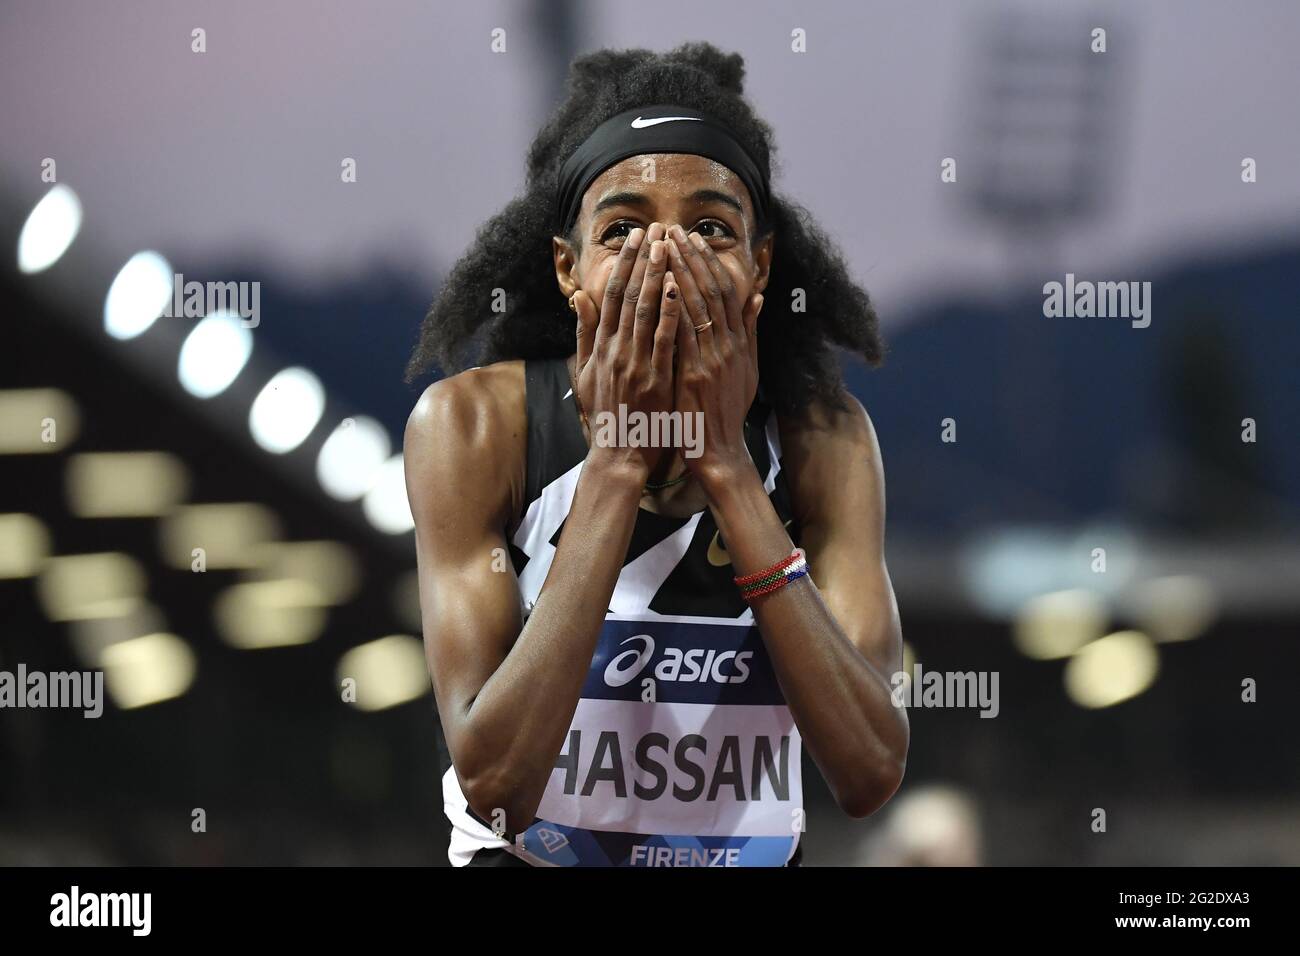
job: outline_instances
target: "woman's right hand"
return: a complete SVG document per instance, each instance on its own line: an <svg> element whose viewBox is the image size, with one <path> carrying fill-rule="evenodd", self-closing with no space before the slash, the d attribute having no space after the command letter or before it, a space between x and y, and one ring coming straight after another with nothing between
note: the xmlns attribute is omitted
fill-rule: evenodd
<svg viewBox="0 0 1300 956"><path fill-rule="evenodd" d="M672 412L674 399L673 358L682 296L668 270L668 253L665 225L655 222L647 230L635 229L629 236L608 279L599 312L585 290L573 294L577 316L576 397L586 415L592 439L591 455L616 465L631 466L640 473L642 482L671 448L622 446L618 432L621 405L625 414Z"/></svg>

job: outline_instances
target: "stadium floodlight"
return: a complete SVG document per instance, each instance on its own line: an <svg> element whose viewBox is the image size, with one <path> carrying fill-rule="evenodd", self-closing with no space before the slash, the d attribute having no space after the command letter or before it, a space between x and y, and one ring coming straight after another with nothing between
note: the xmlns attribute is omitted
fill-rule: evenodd
<svg viewBox="0 0 1300 956"><path fill-rule="evenodd" d="M314 374L302 367L290 367L276 374L263 388L254 401L250 411L249 425L253 438L262 449L275 454L282 454L292 451L305 441L321 419L325 405L325 393L322 384Z"/></svg>
<svg viewBox="0 0 1300 956"><path fill-rule="evenodd" d="M166 259L156 252L146 251L135 254L119 271L110 288L105 301L104 322L107 333L118 340L129 340L142 334L150 328L166 308L172 297L174 273L172 267Z"/></svg>
<svg viewBox="0 0 1300 956"><path fill-rule="evenodd" d="M18 267L24 274L34 274L48 269L58 261L70 246L79 232L82 221L82 208L76 193L66 185L58 184L43 196L30 213L20 233L17 256Z"/></svg>

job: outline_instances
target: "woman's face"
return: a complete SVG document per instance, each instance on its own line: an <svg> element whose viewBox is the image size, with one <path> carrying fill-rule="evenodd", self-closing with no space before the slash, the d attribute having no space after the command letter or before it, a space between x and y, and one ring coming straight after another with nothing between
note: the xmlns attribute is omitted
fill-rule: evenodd
<svg viewBox="0 0 1300 956"><path fill-rule="evenodd" d="M767 287L773 243L770 235L755 246L756 224L752 202L745 184L726 166L704 157L677 153L642 155L628 158L603 172L586 191L576 225L582 246L575 248L567 239L555 238L553 245L557 282L565 299L582 289L599 308L607 282L626 237L637 227L646 229L656 221L667 227L678 223L687 233L698 232L713 249L744 300Z"/></svg>

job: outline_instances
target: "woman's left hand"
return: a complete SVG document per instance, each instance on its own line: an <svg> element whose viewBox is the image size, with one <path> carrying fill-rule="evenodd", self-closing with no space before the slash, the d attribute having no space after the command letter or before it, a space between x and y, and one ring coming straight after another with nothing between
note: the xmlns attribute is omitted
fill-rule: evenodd
<svg viewBox="0 0 1300 956"><path fill-rule="evenodd" d="M694 458L683 456L686 464L707 493L745 468L754 467L745 443L744 422L757 391L758 373L757 319L763 303L762 294L752 294L745 300L711 246L697 233L686 234L679 224L669 229L671 270L682 295L685 312L678 326L675 380L675 409L685 415L702 413L703 432L700 456Z"/></svg>

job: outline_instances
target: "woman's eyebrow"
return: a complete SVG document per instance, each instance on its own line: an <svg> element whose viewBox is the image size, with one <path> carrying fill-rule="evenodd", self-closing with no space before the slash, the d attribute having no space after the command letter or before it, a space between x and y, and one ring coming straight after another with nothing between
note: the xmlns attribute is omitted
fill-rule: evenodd
<svg viewBox="0 0 1300 956"><path fill-rule="evenodd" d="M650 201L645 194L629 191L625 191L607 195L598 201L593 210L593 214L601 211L612 206L625 205L646 205Z"/></svg>
<svg viewBox="0 0 1300 956"><path fill-rule="evenodd" d="M609 194L601 198L593 209L593 215L613 206L631 205L643 207L650 204L650 198L642 193L631 191L622 191ZM736 213L743 215L744 210L740 201L732 195L715 189L705 188L696 191L686 197L687 201L695 204L720 203L734 209Z"/></svg>
<svg viewBox="0 0 1300 956"><path fill-rule="evenodd" d="M688 200L696 203L703 204L711 202L717 202L732 207L738 213L743 214L743 207L739 200L729 194L716 190L707 188L696 191L689 196Z"/></svg>

